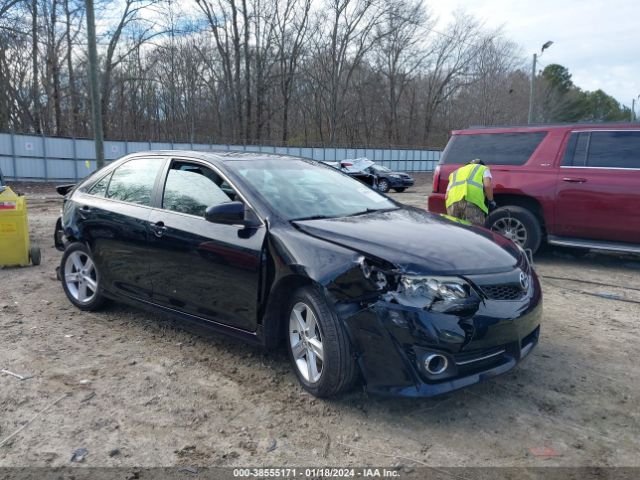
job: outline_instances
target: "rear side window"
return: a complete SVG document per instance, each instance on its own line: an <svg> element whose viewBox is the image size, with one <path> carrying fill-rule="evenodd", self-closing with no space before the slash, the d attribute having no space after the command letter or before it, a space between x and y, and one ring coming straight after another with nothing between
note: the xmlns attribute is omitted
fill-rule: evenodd
<svg viewBox="0 0 640 480"><path fill-rule="evenodd" d="M106 194L108 185L111 178L112 173L110 173L104 177L97 182L89 189L88 193L95 196L104 197Z"/></svg>
<svg viewBox="0 0 640 480"><path fill-rule="evenodd" d="M158 159L146 159L135 159L127 162L114 170L109 183L106 197L122 201L148 206L151 204L151 196L157 175L162 165L162 161Z"/></svg>
<svg viewBox="0 0 640 480"><path fill-rule="evenodd" d="M640 168L640 131L599 131L597 132L588 132L572 133L562 164L564 166L610 168Z"/></svg>
<svg viewBox="0 0 640 480"><path fill-rule="evenodd" d="M546 132L527 132L523 133L495 133L463 135L454 135L449 142L442 155L441 164L465 164L474 159L478 158L488 165L522 165L526 163L546 135Z"/></svg>

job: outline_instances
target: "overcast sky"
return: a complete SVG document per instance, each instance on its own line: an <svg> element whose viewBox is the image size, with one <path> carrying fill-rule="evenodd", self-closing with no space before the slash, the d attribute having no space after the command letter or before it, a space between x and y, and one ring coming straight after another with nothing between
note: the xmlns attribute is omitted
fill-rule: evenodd
<svg viewBox="0 0 640 480"><path fill-rule="evenodd" d="M630 108L632 99L640 94L640 1L635 0L425 0L432 12L440 17L440 25L446 24L456 9L463 9L477 18L484 21L487 27L502 27L507 37L521 45L524 53L531 59L534 52L540 53L540 46L548 40L555 41L540 59L540 69L549 64L558 63L568 68L576 85L586 90L602 89ZM636 104L636 111L640 110Z"/></svg>

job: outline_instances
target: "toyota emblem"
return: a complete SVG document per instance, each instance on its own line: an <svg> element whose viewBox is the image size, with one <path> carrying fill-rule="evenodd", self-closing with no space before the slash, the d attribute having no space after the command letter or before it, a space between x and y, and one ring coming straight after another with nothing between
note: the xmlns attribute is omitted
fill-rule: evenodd
<svg viewBox="0 0 640 480"><path fill-rule="evenodd" d="M519 279L522 290L527 290L529 285L529 280L528 275L521 271L520 274Z"/></svg>

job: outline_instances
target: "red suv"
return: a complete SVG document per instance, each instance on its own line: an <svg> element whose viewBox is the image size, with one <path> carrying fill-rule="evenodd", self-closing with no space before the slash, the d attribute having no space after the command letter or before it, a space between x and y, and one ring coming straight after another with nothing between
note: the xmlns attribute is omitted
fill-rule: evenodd
<svg viewBox="0 0 640 480"><path fill-rule="evenodd" d="M521 127L475 128L453 132L434 174L433 191L428 200L428 210L438 213L445 213L445 195L449 174L472 159L479 158L489 167L493 176L494 193L498 208L487 217L486 226L505 235L526 248L536 251L542 242L570 247L593 248L640 253L640 124L576 124Z"/></svg>

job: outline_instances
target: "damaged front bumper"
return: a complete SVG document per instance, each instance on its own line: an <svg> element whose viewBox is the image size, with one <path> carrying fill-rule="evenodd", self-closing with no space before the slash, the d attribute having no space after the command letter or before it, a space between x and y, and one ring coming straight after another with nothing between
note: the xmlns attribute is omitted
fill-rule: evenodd
<svg viewBox="0 0 640 480"><path fill-rule="evenodd" d="M357 352L359 365L363 374L367 390L374 393L414 397L424 397L438 395L471 385L508 371L529 354L538 341L542 308L542 300L539 282L533 274L533 282L525 296L515 301L485 299L474 313L438 313L382 300L373 303L343 319L353 345Z"/></svg>

